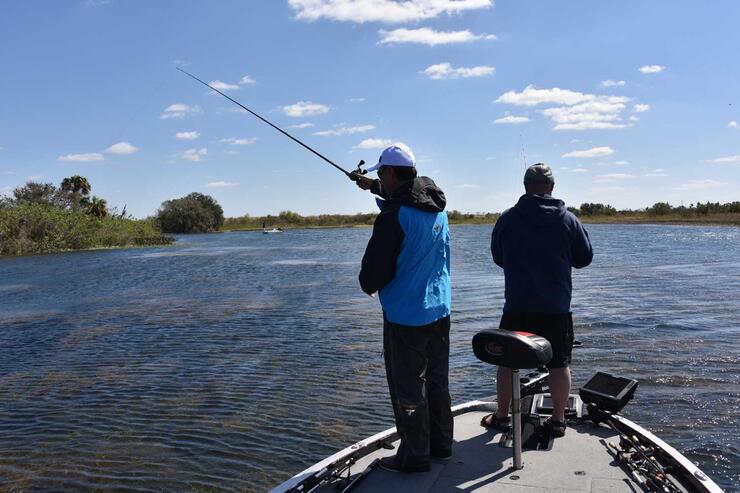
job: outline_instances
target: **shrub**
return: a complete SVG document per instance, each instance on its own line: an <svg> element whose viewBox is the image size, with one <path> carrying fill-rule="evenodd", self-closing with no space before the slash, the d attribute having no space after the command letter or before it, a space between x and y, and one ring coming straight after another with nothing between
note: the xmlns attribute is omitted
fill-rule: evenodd
<svg viewBox="0 0 740 493"><path fill-rule="evenodd" d="M223 209L212 197L198 193L191 193L187 197L165 201L157 212L156 221L162 231L166 233L199 233L217 231L224 223Z"/></svg>
<svg viewBox="0 0 740 493"><path fill-rule="evenodd" d="M170 244L173 238L162 235L151 220L140 221L118 217L95 218L81 210L65 210L42 204L30 204L26 203L0 209L0 255L17 255L47 253L58 251L120 246L138 246Z"/></svg>

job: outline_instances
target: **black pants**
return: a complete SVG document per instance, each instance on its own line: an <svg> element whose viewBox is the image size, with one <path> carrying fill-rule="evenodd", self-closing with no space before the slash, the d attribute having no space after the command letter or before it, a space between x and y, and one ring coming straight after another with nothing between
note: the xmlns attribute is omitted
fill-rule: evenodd
<svg viewBox="0 0 740 493"><path fill-rule="evenodd" d="M448 456L451 452L453 437L453 420L448 386L450 317L448 316L431 324L419 327L395 324L384 318L384 350L387 378L395 416L396 426L401 438L401 444L395 456L399 467L411 467L428 464L430 454L436 456Z"/></svg>
<svg viewBox="0 0 740 493"><path fill-rule="evenodd" d="M572 358L572 351L574 340L572 313L554 314L542 313L508 312L503 312L499 328L511 331L523 330L542 336L550 342L552 350L552 357L546 368L565 368L570 365Z"/></svg>

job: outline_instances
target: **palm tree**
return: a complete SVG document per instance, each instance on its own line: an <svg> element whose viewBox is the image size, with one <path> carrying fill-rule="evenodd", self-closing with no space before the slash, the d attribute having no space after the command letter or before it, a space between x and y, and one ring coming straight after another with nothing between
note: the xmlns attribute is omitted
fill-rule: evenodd
<svg viewBox="0 0 740 493"><path fill-rule="evenodd" d="M87 208L87 212L91 215L100 218L106 217L108 214L107 206L107 202L103 199L96 196L93 196L91 200L88 203Z"/></svg>
<svg viewBox="0 0 740 493"><path fill-rule="evenodd" d="M79 175L75 175L64 179L61 184L61 189L69 194L72 202L72 207L75 208L79 206L83 198L85 198L90 194L91 186L89 182L86 178Z"/></svg>

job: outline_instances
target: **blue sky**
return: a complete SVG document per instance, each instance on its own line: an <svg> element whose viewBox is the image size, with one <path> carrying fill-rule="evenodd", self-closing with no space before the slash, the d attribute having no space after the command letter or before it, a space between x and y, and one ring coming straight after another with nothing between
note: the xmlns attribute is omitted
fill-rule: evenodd
<svg viewBox="0 0 740 493"><path fill-rule="evenodd" d="M0 194L30 179L58 183L64 177L81 173L91 181L94 193L141 218L153 214L163 201L195 191L215 196L228 216L274 214L287 209L306 214L374 211L374 202L333 168L264 124L174 69L179 65L207 81L217 82L229 94L349 170L361 159L374 163L384 145L400 140L414 149L420 172L431 177L447 192L449 208L469 212L505 210L522 194L523 159L550 163L556 175L556 195L574 206L587 201L637 209L664 200L676 205L710 200L724 202L740 199L740 64L738 60L740 3L731 0L708 2L643 1L449 0L295 0L243 1L4 0L0 9Z"/></svg>

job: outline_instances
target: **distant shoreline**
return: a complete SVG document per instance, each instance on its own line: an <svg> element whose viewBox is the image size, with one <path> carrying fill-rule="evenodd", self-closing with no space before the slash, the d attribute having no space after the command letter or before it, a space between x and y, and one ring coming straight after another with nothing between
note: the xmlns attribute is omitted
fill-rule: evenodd
<svg viewBox="0 0 740 493"><path fill-rule="evenodd" d="M584 224L611 224L642 225L646 224L663 225L724 226L740 226L740 213L720 213L704 215L699 217L683 217L673 214L662 216L650 216L643 214L604 216L578 216ZM328 229L358 227L371 227L373 223L361 222L363 223L351 222L338 223L334 222L337 218L344 218L348 216L336 215L321 216L331 224L293 224L276 221L268 226L269 228L278 227L285 229ZM490 214L485 216L475 216L449 220L451 225L494 225L500 214ZM238 231L261 231L262 227L250 226L230 226L226 225L219 231L223 232Z"/></svg>

